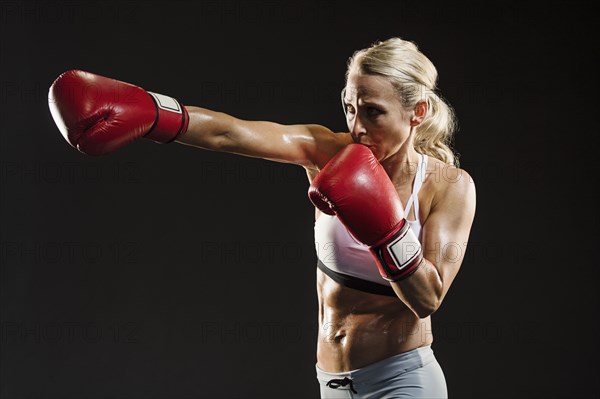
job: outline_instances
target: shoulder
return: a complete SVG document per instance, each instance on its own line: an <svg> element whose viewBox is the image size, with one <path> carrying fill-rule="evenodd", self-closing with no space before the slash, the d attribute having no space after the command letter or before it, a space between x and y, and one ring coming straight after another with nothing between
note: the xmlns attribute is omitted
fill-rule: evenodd
<svg viewBox="0 0 600 399"><path fill-rule="evenodd" d="M431 211L440 211L455 214L463 214L466 216L474 214L476 198L476 189L473 177L465 170L452 165L447 164L434 158L429 157L431 164L428 168L428 179L432 179L435 187L434 193L431 204Z"/></svg>
<svg viewBox="0 0 600 399"><path fill-rule="evenodd" d="M313 165L306 169L312 169L318 172L335 154L347 145L353 142L350 133L335 133L326 127L319 125L306 125L314 139L309 145L309 149Z"/></svg>

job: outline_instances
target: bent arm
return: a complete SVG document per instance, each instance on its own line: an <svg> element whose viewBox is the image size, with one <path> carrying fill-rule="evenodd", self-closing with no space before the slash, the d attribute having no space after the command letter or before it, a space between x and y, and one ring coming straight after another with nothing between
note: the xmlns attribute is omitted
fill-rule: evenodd
<svg viewBox="0 0 600 399"><path fill-rule="evenodd" d="M456 169L461 175L456 181L448 182L438 201L432 205L432 209L423 227L422 249L424 257L423 262L417 271L409 278L391 284L397 295L419 318L424 318L435 312L441 304L460 268L464 257L475 212L476 199L475 186L472 179L464 170Z"/></svg>
<svg viewBox="0 0 600 399"><path fill-rule="evenodd" d="M176 140L180 143L214 151L233 153L253 157L257 157L279 162L297 164L309 169L320 169L338 151L344 146L351 141L350 134L336 134L327 128L316 124L308 125L282 125L275 122L242 120L227 114L198 107L186 107L190 117L188 131Z"/></svg>

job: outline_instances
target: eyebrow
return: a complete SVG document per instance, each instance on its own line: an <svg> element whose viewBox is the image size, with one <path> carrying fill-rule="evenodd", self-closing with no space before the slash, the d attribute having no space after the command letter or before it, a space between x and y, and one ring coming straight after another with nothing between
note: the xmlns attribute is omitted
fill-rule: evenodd
<svg viewBox="0 0 600 399"><path fill-rule="evenodd" d="M375 105L383 108L383 105L375 100L370 100L369 97L373 96L377 96L378 92L369 89L364 87L360 87L356 92L356 95L360 98L362 103L368 105ZM344 95L343 99L346 104L351 101L347 98L348 93L345 89L343 93ZM368 99L364 99L365 96Z"/></svg>
<svg viewBox="0 0 600 399"><path fill-rule="evenodd" d="M376 101L370 100L366 100L360 99L361 104L363 104L369 106L374 106L382 108L386 107L385 106L384 104ZM350 99L349 101L345 96L343 100L345 104L346 104L350 103Z"/></svg>
<svg viewBox="0 0 600 399"><path fill-rule="evenodd" d="M376 101L367 100L363 100L361 99L362 104L369 105L377 106L380 107L384 107L384 105L383 104Z"/></svg>

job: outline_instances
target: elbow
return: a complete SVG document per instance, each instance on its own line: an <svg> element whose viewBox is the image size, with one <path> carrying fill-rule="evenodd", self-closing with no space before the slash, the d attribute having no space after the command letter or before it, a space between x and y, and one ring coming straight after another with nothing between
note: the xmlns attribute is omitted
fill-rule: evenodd
<svg viewBox="0 0 600 399"><path fill-rule="evenodd" d="M424 319L435 313L441 304L441 297L437 295L431 295L416 297L411 298L405 294L395 286L395 290L398 297L415 315L421 319Z"/></svg>
<svg viewBox="0 0 600 399"><path fill-rule="evenodd" d="M437 299L433 300L433 299L425 302L421 302L412 306L412 309L416 316L420 318L420 319L424 319L428 317L437 311L441 303L441 301Z"/></svg>
<svg viewBox="0 0 600 399"><path fill-rule="evenodd" d="M234 142L231 138L229 132L225 131L218 134L213 137L211 142L210 149L217 152L235 152L237 149L234 144Z"/></svg>
<svg viewBox="0 0 600 399"><path fill-rule="evenodd" d="M241 149L233 137L233 133L228 130L223 130L221 131L214 132L211 134L204 138L203 148L216 152L235 153Z"/></svg>

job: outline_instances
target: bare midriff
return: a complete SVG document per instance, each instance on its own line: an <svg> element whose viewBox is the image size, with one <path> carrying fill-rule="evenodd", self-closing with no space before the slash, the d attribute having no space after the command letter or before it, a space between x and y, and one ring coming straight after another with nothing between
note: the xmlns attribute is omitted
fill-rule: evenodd
<svg viewBox="0 0 600 399"><path fill-rule="evenodd" d="M317 289L319 305L319 328L317 350L317 367L328 372L342 372L355 370L384 359L420 347L431 344L433 340L430 317L419 319L399 298L368 293L343 286L334 281L322 272L317 269Z"/></svg>

